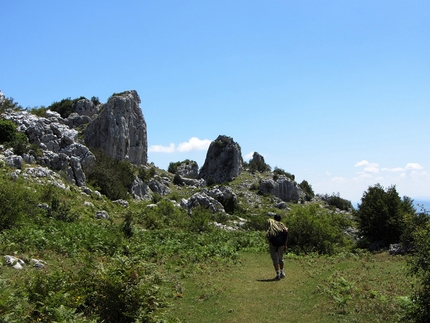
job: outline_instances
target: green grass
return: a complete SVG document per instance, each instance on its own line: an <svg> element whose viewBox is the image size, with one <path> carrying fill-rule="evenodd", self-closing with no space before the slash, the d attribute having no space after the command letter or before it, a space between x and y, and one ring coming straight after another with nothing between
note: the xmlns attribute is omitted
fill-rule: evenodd
<svg viewBox="0 0 430 323"><path fill-rule="evenodd" d="M401 312L401 304L405 297L411 294L411 283L404 273L404 258L390 256L385 253L376 255L323 257L287 257L285 264L286 278L279 281L273 281L274 274L269 255L265 253L241 253L241 264L213 271L208 269L195 274L184 281L182 292L173 303L171 314L181 322L247 322L252 323L275 322L396 322Z"/></svg>

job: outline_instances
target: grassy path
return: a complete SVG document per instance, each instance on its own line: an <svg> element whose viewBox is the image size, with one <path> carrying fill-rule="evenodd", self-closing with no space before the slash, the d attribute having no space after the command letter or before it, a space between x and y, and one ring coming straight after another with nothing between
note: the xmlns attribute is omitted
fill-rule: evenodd
<svg viewBox="0 0 430 323"><path fill-rule="evenodd" d="M196 275L185 280L183 297L174 301L172 314L184 323L246 322L251 323L278 322L331 322L393 322L392 318L398 311L398 305L393 300L410 292L410 287L403 273L404 260L381 256L377 259L344 260L322 259L286 259L285 270L287 277L279 281L273 280L275 274L268 253L247 253L242 255L242 264L214 273L210 276ZM352 287L347 292L348 305L342 308L337 306L329 294L321 291L328 287L327 280L332 278L335 272L340 274L340 282L346 281ZM392 284L392 275L396 276L396 284Z"/></svg>
<svg viewBox="0 0 430 323"><path fill-rule="evenodd" d="M333 322L333 318L328 316L326 320L320 315L316 315L314 305L320 296L315 293L315 280L311 285L307 284L308 275L297 261L286 261L285 270L287 277L279 281L273 280L275 273L268 253L251 254L244 254L241 266L231 268L227 271L214 274L210 277L198 277L185 283L185 289L184 298L175 303L175 312L182 322L270 322L313 322L318 316L318 322Z"/></svg>

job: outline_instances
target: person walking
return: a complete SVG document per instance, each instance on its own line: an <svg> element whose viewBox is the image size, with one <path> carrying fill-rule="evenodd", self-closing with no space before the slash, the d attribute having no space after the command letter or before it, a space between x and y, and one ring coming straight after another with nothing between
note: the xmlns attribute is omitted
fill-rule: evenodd
<svg viewBox="0 0 430 323"><path fill-rule="evenodd" d="M285 277L284 266L284 254L287 250L288 234L288 229L281 221L281 217L279 214L275 214L273 219L268 219L269 227L266 233L266 237L269 243L270 254L276 274L275 280L279 280Z"/></svg>

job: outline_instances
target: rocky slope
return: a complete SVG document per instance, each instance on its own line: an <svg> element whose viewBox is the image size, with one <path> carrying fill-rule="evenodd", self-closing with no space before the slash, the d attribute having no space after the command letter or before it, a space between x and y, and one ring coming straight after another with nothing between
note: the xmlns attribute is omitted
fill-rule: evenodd
<svg viewBox="0 0 430 323"><path fill-rule="evenodd" d="M96 158L91 150L98 149L114 159L127 161L137 166L147 166L147 132L146 123L140 107L140 98L136 91L128 91L111 96L106 104L95 105L91 100L81 99L74 102L68 115L63 118L59 113L47 110L42 118L26 111L7 109L1 114L1 118L13 121L17 126L17 130L27 135L29 143L36 147L38 152L16 155L13 150L0 147L0 158L12 168L23 169L29 166L58 171L65 174L69 183L82 187L86 186L86 176L93 166ZM139 200L150 200L155 192L163 197L179 191L182 198L180 205L189 210L197 206L204 206L214 211L231 212L239 205L243 208L258 207L268 195L270 202L275 208L286 208L286 202L299 202L304 200L304 194L298 184L283 175L274 177L272 172L256 172L245 169L240 147L231 137L220 135L211 143L203 166L198 170L196 163L183 163L177 167L177 175L180 179L180 185L174 183L174 175L159 169L152 178L144 180L137 176L129 188L130 197ZM254 157L260 166L265 162L258 154Z"/></svg>

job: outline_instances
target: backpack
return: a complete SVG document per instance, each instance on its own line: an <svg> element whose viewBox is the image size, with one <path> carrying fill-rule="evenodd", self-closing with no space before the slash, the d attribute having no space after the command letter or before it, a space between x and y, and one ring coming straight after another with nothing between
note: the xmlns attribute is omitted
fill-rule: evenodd
<svg viewBox="0 0 430 323"><path fill-rule="evenodd" d="M280 231L275 235L271 236L268 238L270 243L274 246L277 247L283 246L285 243L288 237L288 232L285 228L284 230Z"/></svg>

